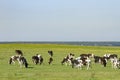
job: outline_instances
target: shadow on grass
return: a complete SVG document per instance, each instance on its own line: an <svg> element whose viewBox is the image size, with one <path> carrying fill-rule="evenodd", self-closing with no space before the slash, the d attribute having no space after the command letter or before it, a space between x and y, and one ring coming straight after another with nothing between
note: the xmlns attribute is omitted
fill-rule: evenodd
<svg viewBox="0 0 120 80"><path fill-rule="evenodd" d="M33 67L26 67L30 69L35 68Z"/></svg>

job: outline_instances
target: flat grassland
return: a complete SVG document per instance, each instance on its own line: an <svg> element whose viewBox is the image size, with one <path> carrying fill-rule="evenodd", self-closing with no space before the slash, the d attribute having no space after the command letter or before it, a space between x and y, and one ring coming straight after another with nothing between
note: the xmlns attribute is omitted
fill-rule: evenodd
<svg viewBox="0 0 120 80"><path fill-rule="evenodd" d="M69 45L51 44L19 44L15 43L17 44L0 44L0 80L120 80L120 69L115 69L111 68L110 62L108 62L107 67L104 67L100 64L95 64L92 60L92 68L91 68L88 70L87 71L85 66L82 70L75 68L73 68L70 66L61 65L61 62L64 57L68 54L70 53L74 53L76 58L77 57L83 53L92 53L99 56L102 56L107 53L116 54L118 54L118 57L120 57L120 47L106 46L81 46ZM29 64L29 68L24 68L23 66L21 69L18 63L17 61L16 64L9 65L8 63L10 56L15 55L16 55L15 52L16 49L22 50L23 53ZM44 59L44 63L41 65L37 65L33 64L31 57L36 54L40 54L42 55ZM52 65L48 65L48 60L50 56L48 54L47 50L52 50L54 53L53 60L54 58Z"/></svg>

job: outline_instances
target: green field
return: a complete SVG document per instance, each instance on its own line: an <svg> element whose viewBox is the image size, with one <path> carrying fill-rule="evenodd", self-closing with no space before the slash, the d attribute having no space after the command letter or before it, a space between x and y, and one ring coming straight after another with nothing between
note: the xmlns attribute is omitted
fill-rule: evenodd
<svg viewBox="0 0 120 80"><path fill-rule="evenodd" d="M98 64L94 64L94 62L92 62L92 68L88 70L85 69L87 68L83 68L82 70L74 68L74 69L69 66L61 65L61 61L66 55L70 53L74 53L76 57L83 53L92 53L96 55L102 56L107 53L113 53L118 54L119 58L120 56L120 47L100 46L81 46L69 45L51 44L0 44L0 80L120 80L120 70L111 68L111 66L109 62L108 61L107 67L103 67L102 65ZM24 56L27 60L29 64L29 68L23 68L25 67L20 68L19 63L18 65L17 61L15 65L10 65L8 64L9 58L10 56L15 55L15 50L18 49L23 50ZM32 63L32 61L31 57L37 53L42 55L44 59L44 63L41 65L36 65ZM52 65L48 65L48 62L49 56L47 52L49 50L53 50L54 54L53 58L54 60Z"/></svg>

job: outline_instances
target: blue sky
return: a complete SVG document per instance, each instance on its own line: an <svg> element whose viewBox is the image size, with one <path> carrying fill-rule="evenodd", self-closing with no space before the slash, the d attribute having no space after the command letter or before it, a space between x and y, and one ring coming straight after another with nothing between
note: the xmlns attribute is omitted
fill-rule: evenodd
<svg viewBox="0 0 120 80"><path fill-rule="evenodd" d="M1 0L0 3L0 41L120 41L120 0Z"/></svg>

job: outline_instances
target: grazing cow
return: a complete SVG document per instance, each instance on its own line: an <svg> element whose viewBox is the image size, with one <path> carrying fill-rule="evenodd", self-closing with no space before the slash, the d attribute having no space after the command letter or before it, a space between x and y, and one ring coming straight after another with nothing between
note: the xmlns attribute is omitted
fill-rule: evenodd
<svg viewBox="0 0 120 80"><path fill-rule="evenodd" d="M118 67L116 65L118 60L117 59L118 55L117 57L117 54L106 54L103 56L107 59L105 60L109 60L110 59L112 67L113 68Z"/></svg>
<svg viewBox="0 0 120 80"><path fill-rule="evenodd" d="M14 55L16 56L11 56L9 60L9 64L10 64L14 63L15 65L15 61L19 61L19 56Z"/></svg>
<svg viewBox="0 0 120 80"><path fill-rule="evenodd" d="M53 55L53 51L49 50L48 53L52 58Z"/></svg>
<svg viewBox="0 0 120 80"><path fill-rule="evenodd" d="M23 64L24 65L26 69L28 66L28 64L26 59L22 56L18 56L14 55L16 56L11 56L9 61L9 65L10 64L14 63L15 65L15 61L18 61L20 65L21 68Z"/></svg>
<svg viewBox="0 0 120 80"><path fill-rule="evenodd" d="M20 56L23 56L23 54L21 50L15 50L16 54Z"/></svg>
<svg viewBox="0 0 120 80"><path fill-rule="evenodd" d="M38 56L32 56L32 59L33 63L38 64L39 63L39 59Z"/></svg>
<svg viewBox="0 0 120 80"><path fill-rule="evenodd" d="M89 57L85 58L83 57L82 56L80 60L82 60L82 64L86 66L87 66L87 71L89 69L91 65L91 61Z"/></svg>
<svg viewBox="0 0 120 80"><path fill-rule="evenodd" d="M61 62L62 65L67 62L69 58L67 57L63 58L63 60Z"/></svg>
<svg viewBox="0 0 120 80"><path fill-rule="evenodd" d="M117 54L105 54L104 57L106 57L107 60L115 58L119 57L118 56Z"/></svg>
<svg viewBox="0 0 120 80"><path fill-rule="evenodd" d="M43 58L41 55L37 54L35 55L37 56L32 56L32 59L33 63L38 64L39 62L40 66L42 64L44 59Z"/></svg>
<svg viewBox="0 0 120 80"><path fill-rule="evenodd" d="M105 68L107 63L107 58L106 57L94 56L94 62L97 63L101 63Z"/></svg>
<svg viewBox="0 0 120 80"><path fill-rule="evenodd" d="M94 56L94 62L96 63L100 63L101 62L101 58L103 57L98 56Z"/></svg>
<svg viewBox="0 0 120 80"><path fill-rule="evenodd" d="M101 63L105 68L107 63L107 58L106 57L102 57L101 59Z"/></svg>
<svg viewBox="0 0 120 80"><path fill-rule="evenodd" d="M80 69L79 68L81 69L83 65L82 62L82 60L71 59L72 64L72 68L76 67L76 68Z"/></svg>
<svg viewBox="0 0 120 80"><path fill-rule="evenodd" d="M64 64L69 65L73 64L71 63L71 59L74 59L74 54L70 53L70 54L63 58L63 60L61 62L62 66Z"/></svg>
<svg viewBox="0 0 120 80"><path fill-rule="evenodd" d="M43 58L40 54L36 54L39 59L40 66L42 64L44 59Z"/></svg>
<svg viewBox="0 0 120 80"><path fill-rule="evenodd" d="M64 57L61 62L62 65L67 62L68 58L68 56L66 57Z"/></svg>
<svg viewBox="0 0 120 80"><path fill-rule="evenodd" d="M19 63L22 68L22 64L23 66L24 64L25 68L28 68L28 64L26 58L21 56L19 59Z"/></svg>
<svg viewBox="0 0 120 80"><path fill-rule="evenodd" d="M110 59L111 61L112 68L116 68L114 69L119 68L120 70L120 57L119 59L115 57Z"/></svg>
<svg viewBox="0 0 120 80"><path fill-rule="evenodd" d="M120 70L120 57L117 61L117 68L119 68Z"/></svg>
<svg viewBox="0 0 120 80"><path fill-rule="evenodd" d="M91 60L87 57L88 58L80 57L82 58L77 58L73 60L73 58L71 62L72 62L72 68L77 67L79 69L80 67L80 70L83 66L87 66L87 70L90 68L91 64Z"/></svg>
<svg viewBox="0 0 120 80"><path fill-rule="evenodd" d="M53 62L53 58L51 56L49 59L49 63L48 61L49 65Z"/></svg>

